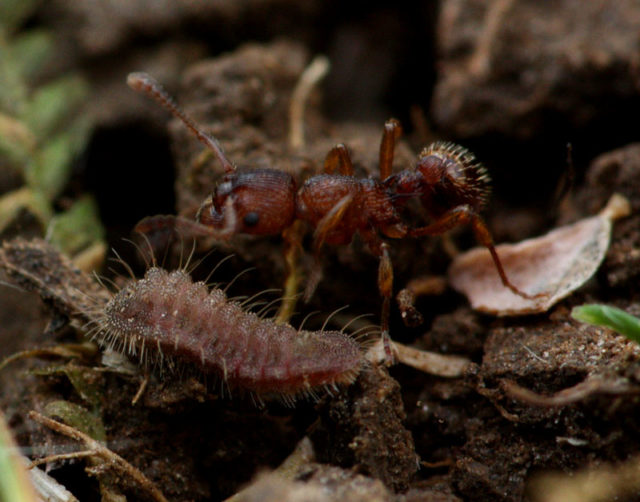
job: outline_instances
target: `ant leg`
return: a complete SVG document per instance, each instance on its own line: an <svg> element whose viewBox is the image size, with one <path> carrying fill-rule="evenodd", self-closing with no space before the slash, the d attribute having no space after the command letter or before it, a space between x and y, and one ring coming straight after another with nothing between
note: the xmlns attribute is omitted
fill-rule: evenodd
<svg viewBox="0 0 640 502"><path fill-rule="evenodd" d="M147 261L155 262L155 256L165 256L176 239L197 239L203 237L211 236L211 229L191 219L182 216L166 215L155 215L150 217L146 217L138 222L132 231L144 239L144 244L140 249L141 256Z"/></svg>
<svg viewBox="0 0 640 502"><path fill-rule="evenodd" d="M390 316L390 306L393 289L393 268L389 253L389 245L385 242L381 242L378 236L374 231L368 230L361 230L361 236L367 243L372 253L379 257L379 264L377 282L380 295L382 299L382 305L380 321L381 340L384 352L384 361L387 366L391 366L397 362L397 350L390 336L389 322Z"/></svg>
<svg viewBox="0 0 640 502"><path fill-rule="evenodd" d="M400 137L402 130L400 123L395 119L390 119L385 122L383 135L380 146L379 162L380 178L383 180L387 178L391 175L396 141Z"/></svg>
<svg viewBox="0 0 640 502"><path fill-rule="evenodd" d="M237 222L237 218L233 204L233 200L230 196L225 203L225 225L221 230L216 229L197 221L202 210L211 199L210 197L202 205L196 216L196 221L182 216L168 215L156 215L144 218L136 224L133 231L146 236L150 236L150 239L153 243L152 248L156 250L166 246L176 234L182 238L193 239L204 237L211 237L221 240L228 240L234 233Z"/></svg>
<svg viewBox="0 0 640 502"><path fill-rule="evenodd" d="M279 324L287 323L293 315L297 301L298 290L301 278L298 264L301 251L302 238L304 229L302 220L296 220L293 225L283 231L284 249L284 256L287 270L283 294L282 302L275 317L275 322Z"/></svg>
<svg viewBox="0 0 640 502"><path fill-rule="evenodd" d="M486 229L486 227L478 215L467 205L460 205L448 211L431 224L413 229L409 229L409 236L414 237L419 237L427 235L440 235L458 226L471 222L475 219L479 220L482 226ZM492 245L492 240L489 235L489 239Z"/></svg>
<svg viewBox="0 0 640 502"><path fill-rule="evenodd" d="M378 272L378 287L382 298L381 323L381 336L385 354L385 363L388 367L396 363L396 356L393 349L389 331L390 303L393 290L393 269L388 250L389 248L388 244L383 242L381 245L381 253Z"/></svg>
<svg viewBox="0 0 640 502"><path fill-rule="evenodd" d="M337 227L344 216L345 213L353 201L353 195L346 195L335 204L332 208L318 223L314 232L314 259L315 263L306 286L304 296L304 301L308 303L322 277L322 270L320 258L320 251L328 233Z"/></svg>
<svg viewBox="0 0 640 502"><path fill-rule="evenodd" d="M441 295L446 290L447 286L446 278L439 276L422 276L410 280L404 289L400 290L396 296L396 300L405 326L412 327L417 327L423 323L423 316L415 307L415 302L417 297L427 295Z"/></svg>
<svg viewBox="0 0 640 502"><path fill-rule="evenodd" d="M195 216L196 223L209 229L208 235L221 240L229 240L235 234L238 221L237 214L234 204L236 199L233 194L226 198L222 212L224 225L219 229L214 229L213 222L208 224L209 215L213 206L213 200L212 196L207 197L198 210Z"/></svg>
<svg viewBox="0 0 640 502"><path fill-rule="evenodd" d="M528 299L533 299L547 296L547 293L539 293L535 295L531 295L524 292L518 288L508 279L494 245L493 240L486 224L478 214L469 205L461 205L447 212L432 224L415 229L410 230L409 234L412 238L427 235L439 235L457 226L462 225L467 223L471 223L475 235L478 242L483 246L487 248L490 253L503 285L519 296Z"/></svg>
<svg viewBox="0 0 640 502"><path fill-rule="evenodd" d="M341 143L333 147L326 156L324 163L324 173L331 174L337 169L341 175L349 176L353 176L353 165L348 150L345 145Z"/></svg>
<svg viewBox="0 0 640 502"><path fill-rule="evenodd" d="M353 201L353 196L349 194L342 197L318 223L314 232L314 250L317 255L329 232L337 227Z"/></svg>
<svg viewBox="0 0 640 502"><path fill-rule="evenodd" d="M421 325L425 321L422 315L415 307L416 296L415 292L408 288L404 288L398 292L396 299L404 325L408 327L416 327Z"/></svg>
<svg viewBox="0 0 640 502"><path fill-rule="evenodd" d="M181 216L169 215L153 215L155 216L146 217L139 221L134 228L134 232L147 235L157 233L175 232L180 234L183 238L193 238L210 236L215 235L211 228L195 221Z"/></svg>

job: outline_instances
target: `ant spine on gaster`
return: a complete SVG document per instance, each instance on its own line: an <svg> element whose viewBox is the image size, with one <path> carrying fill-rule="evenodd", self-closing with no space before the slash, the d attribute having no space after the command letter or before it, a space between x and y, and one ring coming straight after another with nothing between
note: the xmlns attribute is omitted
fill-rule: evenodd
<svg viewBox="0 0 640 502"><path fill-rule="evenodd" d="M508 278L494 247L490 232L479 214L486 202L490 189L489 178L484 168L468 150L452 143L437 142L422 150L415 168L392 174L395 144L401 133L400 123L392 118L385 123L379 154L380 179L355 177L352 163L347 148L340 144L331 149L324 162L324 173L310 177L298 188L291 174L270 168L238 170L226 156L217 140L206 133L176 105L174 101L152 77L144 73L131 73L127 80L130 87L155 99L183 122L207 148L213 152L225 171L223 179L199 208L195 221L178 216L156 216L143 219L135 229L146 234L165 227L180 228L181 234L194 237L209 236L226 240L237 234L266 235L282 234L289 241L300 238L299 233L288 231L296 221L304 221L314 229L314 253L318 264L323 243L339 245L349 243L358 232L373 254L379 258L378 287L382 297L381 330L387 362L391 363L394 359L389 333L389 313L393 284L393 274L388 245L382 238L397 239L441 234L461 224L470 223L479 242L488 248L504 285L516 294L526 298L539 297L519 290ZM410 198L417 198L432 219L432 223L419 227L410 227L402 220L401 211ZM320 277L319 264L306 287L306 297L311 295Z"/></svg>

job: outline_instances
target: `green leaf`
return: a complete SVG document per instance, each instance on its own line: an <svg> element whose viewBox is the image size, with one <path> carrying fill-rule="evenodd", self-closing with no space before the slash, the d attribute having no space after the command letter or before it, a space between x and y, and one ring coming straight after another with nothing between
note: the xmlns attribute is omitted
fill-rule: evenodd
<svg viewBox="0 0 640 502"><path fill-rule="evenodd" d="M20 66L13 56L12 46L1 28L0 31L0 112L2 112L14 115L19 113L23 108L26 101L27 89L20 73Z"/></svg>
<svg viewBox="0 0 640 502"><path fill-rule="evenodd" d="M32 188L35 192L41 193L47 200L52 201L62 190L66 184L71 172L71 163L73 156L73 152L71 146L71 139L68 133L64 133L59 135L50 142L36 154L35 161L29 165L25 174L27 185Z"/></svg>
<svg viewBox="0 0 640 502"><path fill-rule="evenodd" d="M5 229L23 209L29 210L42 224L45 229L50 220L52 211L50 206L47 201L43 199L41 195L34 192L26 187L17 190L6 193L0 196L0 231Z"/></svg>
<svg viewBox="0 0 640 502"><path fill-rule="evenodd" d="M0 112L0 154L15 165L24 165L31 157L35 149L36 143L35 139L30 130L20 121L6 114Z"/></svg>
<svg viewBox="0 0 640 502"><path fill-rule="evenodd" d="M50 239L53 244L69 256L73 256L95 242L103 239L104 235L104 231L99 216L97 204L93 198L89 196L84 196L77 201L66 211L54 217L50 223L49 230Z"/></svg>
<svg viewBox="0 0 640 502"><path fill-rule="evenodd" d="M93 370L81 367L71 364L67 364L59 366L53 366L31 370L31 373L39 376L62 375L66 376L80 397L95 409L99 407L101 403L101 389L93 380L92 374Z"/></svg>
<svg viewBox="0 0 640 502"><path fill-rule="evenodd" d="M35 161L28 165L25 173L26 183L35 191L43 194L51 202L65 187L72 169L72 162L80 150L84 147L89 130L89 121L83 118L79 118L69 127L42 146L35 156Z"/></svg>
<svg viewBox="0 0 640 502"><path fill-rule="evenodd" d="M30 79L39 73L46 64L47 60L53 51L53 39L49 33L40 29L32 29L13 38L11 46L12 58L14 62L16 69L23 79Z"/></svg>
<svg viewBox="0 0 640 502"><path fill-rule="evenodd" d="M35 495L34 490L28 478L26 469L17 453L18 449L14 443L3 416L0 413L0 501L31 502L35 502L38 500Z"/></svg>
<svg viewBox="0 0 640 502"><path fill-rule="evenodd" d="M19 28L22 23L33 13L39 1L37 0L0 0L0 27L7 31L13 31Z"/></svg>
<svg viewBox="0 0 640 502"><path fill-rule="evenodd" d="M640 343L640 319L633 316L620 309L609 306L597 304L588 304L577 307L574 307L571 314L573 318L579 321L594 325L607 327L623 335L636 342Z"/></svg>
<svg viewBox="0 0 640 502"><path fill-rule="evenodd" d="M62 400L54 401L47 404L44 409L44 414L50 417L59 417L65 423L88 435L92 438L103 443L106 442L106 432L101 419L81 406L74 403Z"/></svg>
<svg viewBox="0 0 640 502"><path fill-rule="evenodd" d="M36 137L41 140L45 140L64 124L77 110L88 94L87 84L79 76L65 76L38 89L31 97L24 111L24 121Z"/></svg>

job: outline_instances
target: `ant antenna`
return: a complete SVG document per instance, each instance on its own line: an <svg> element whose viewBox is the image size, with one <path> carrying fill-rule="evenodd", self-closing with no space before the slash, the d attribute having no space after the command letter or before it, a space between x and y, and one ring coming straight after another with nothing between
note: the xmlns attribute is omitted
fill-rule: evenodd
<svg viewBox="0 0 640 502"><path fill-rule="evenodd" d="M196 135L199 140L213 152L227 174L235 171L235 166L227 159L219 142L213 137L207 134L178 106L174 100L155 79L146 73L142 72L135 72L129 74L127 78L127 85L134 90L145 94L153 98L180 120Z"/></svg>

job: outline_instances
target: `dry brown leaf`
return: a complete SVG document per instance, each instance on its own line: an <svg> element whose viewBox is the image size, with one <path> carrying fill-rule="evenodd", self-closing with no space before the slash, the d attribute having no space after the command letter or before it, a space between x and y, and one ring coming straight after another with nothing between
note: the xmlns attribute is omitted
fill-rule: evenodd
<svg viewBox="0 0 640 502"><path fill-rule="evenodd" d="M546 296L528 299L516 295L503 285L488 251L484 248L475 248L456 257L448 271L449 280L453 288L466 295L473 309L499 316L523 315L543 312L584 284L598 269L609 247L612 222L631 213L629 202L622 195L614 194L606 206L598 215L583 219L571 225L558 228L540 237L526 240L516 244L499 244L496 248L508 277L518 288L530 294L547 293Z"/></svg>
<svg viewBox="0 0 640 502"><path fill-rule="evenodd" d="M433 352L415 348L391 341L392 349L398 361L406 365L428 374L446 378L457 378L462 377L471 364L470 360L461 356L440 354ZM367 352L366 357L369 361L375 364L380 364L387 360L384 347L382 340L378 340Z"/></svg>

